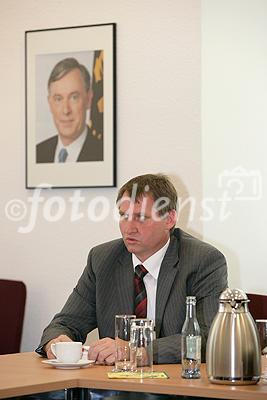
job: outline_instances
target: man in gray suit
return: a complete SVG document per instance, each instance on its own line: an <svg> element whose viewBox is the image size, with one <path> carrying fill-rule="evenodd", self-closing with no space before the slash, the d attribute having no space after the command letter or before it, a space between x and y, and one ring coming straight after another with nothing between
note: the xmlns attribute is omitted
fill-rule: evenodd
<svg viewBox="0 0 267 400"><path fill-rule="evenodd" d="M103 161L103 140L102 135L97 135L94 129L90 126L86 124L86 116L87 110L91 108L92 99L91 78L89 73L86 67L78 62L75 58L67 58L58 62L53 69L48 80L48 101L55 125L59 133L37 144L36 149L36 163L50 163L99 161ZM92 119L89 123L92 124Z"/></svg>
<svg viewBox="0 0 267 400"><path fill-rule="evenodd" d="M44 331L40 344L36 351L50 358L54 357L51 351L51 343L68 340L85 341L87 333L98 327L100 339L90 345L89 358L112 365L115 357L114 332L114 318L116 314L133 314L135 310L134 275L136 266L142 264L148 272L144 278L144 282L147 294L147 317L155 319L156 337L154 347L154 363L177 363L181 361L181 331L185 316L185 300L187 295L197 296L197 316L202 336L202 359L204 359L207 336L210 325L218 308L218 299L220 294L227 286L227 270L225 258L216 248L193 237L175 226L177 218L177 194L175 188L166 176L149 174L133 178L119 189L117 200L120 216L120 227L122 238L97 246L90 251L87 264L81 277L62 310L54 318Z"/></svg>

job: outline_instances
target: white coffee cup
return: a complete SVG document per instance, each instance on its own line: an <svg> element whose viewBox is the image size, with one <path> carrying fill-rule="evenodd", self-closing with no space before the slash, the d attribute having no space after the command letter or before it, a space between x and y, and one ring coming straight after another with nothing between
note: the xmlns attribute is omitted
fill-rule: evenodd
<svg viewBox="0 0 267 400"><path fill-rule="evenodd" d="M79 361L81 359L82 355L82 342L59 342L51 344L51 350L59 362L64 363L75 363Z"/></svg>

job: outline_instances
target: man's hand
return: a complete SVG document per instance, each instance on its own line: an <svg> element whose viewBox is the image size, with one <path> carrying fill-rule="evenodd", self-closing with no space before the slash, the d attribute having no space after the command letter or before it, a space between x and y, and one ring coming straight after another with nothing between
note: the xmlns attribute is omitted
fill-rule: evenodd
<svg viewBox="0 0 267 400"><path fill-rule="evenodd" d="M115 340L107 337L94 342L90 345L88 354L88 358L100 363L104 363L108 365L110 365L114 364L115 360L115 350L116 352L115 344Z"/></svg>
<svg viewBox="0 0 267 400"><path fill-rule="evenodd" d="M49 359L54 359L56 358L54 354L52 353L51 348L51 344L54 343L61 342L65 342L72 341L68 336L64 335L61 335L49 341L44 347L44 351L46 352L48 360Z"/></svg>

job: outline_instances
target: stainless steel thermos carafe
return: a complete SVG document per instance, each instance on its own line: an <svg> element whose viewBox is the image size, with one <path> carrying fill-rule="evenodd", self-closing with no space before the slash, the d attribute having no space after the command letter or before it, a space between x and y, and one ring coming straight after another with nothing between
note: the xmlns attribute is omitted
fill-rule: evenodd
<svg viewBox="0 0 267 400"><path fill-rule="evenodd" d="M257 328L248 308L248 299L246 294L241 290L227 288L221 295L219 301L219 310L212 323L208 338L206 350L206 360L207 374L209 379L212 383L244 385L245 384L254 384L259 381L261 373L261 353Z"/></svg>

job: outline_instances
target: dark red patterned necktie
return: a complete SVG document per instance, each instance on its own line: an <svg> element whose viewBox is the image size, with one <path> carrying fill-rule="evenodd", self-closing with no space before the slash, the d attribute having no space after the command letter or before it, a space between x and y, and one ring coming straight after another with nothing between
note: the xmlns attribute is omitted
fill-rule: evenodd
<svg viewBox="0 0 267 400"><path fill-rule="evenodd" d="M147 316L147 295L145 286L143 280L144 277L148 272L144 266L142 265L137 265L135 268L134 284L135 292L135 312L136 318L146 318Z"/></svg>

